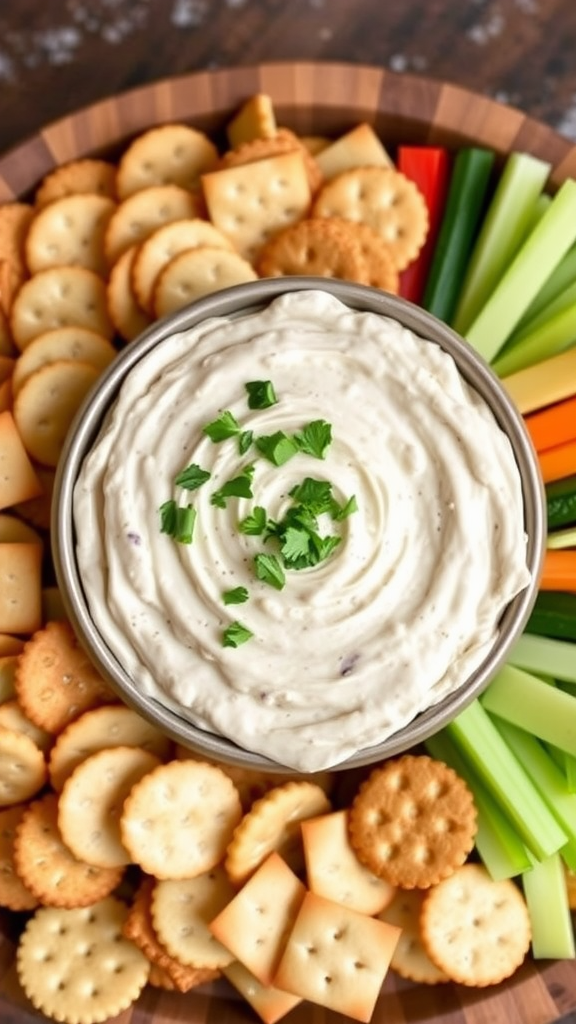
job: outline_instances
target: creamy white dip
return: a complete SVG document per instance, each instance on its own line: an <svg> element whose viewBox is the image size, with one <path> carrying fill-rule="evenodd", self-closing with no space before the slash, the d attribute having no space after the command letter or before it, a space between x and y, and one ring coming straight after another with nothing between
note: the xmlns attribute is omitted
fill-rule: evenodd
<svg viewBox="0 0 576 1024"><path fill-rule="evenodd" d="M259 313L232 320L216 319L162 342L129 373L103 430L81 469L74 500L78 563L90 610L107 644L140 688L204 728L301 772L324 769L389 736L459 686L486 656L496 639L504 606L529 582L520 478L510 444L483 400L461 377L451 356L388 318L352 311L328 294L314 291L284 295ZM238 522L260 504L277 520L290 504L289 491L306 476L329 481L340 503L355 495L359 510L328 529L343 539L331 556L314 568L286 572L286 584L280 592L254 576L253 557L259 551L275 552L273 542L238 532ZM251 450L239 457L237 437L214 444L202 429L227 409L254 435L297 432L309 421L323 418L332 425L332 442L323 460L301 453L279 468ZM160 531L159 506L171 497L198 510L192 545L181 544ZM253 498L229 499L225 510L210 504L213 491L254 461ZM248 409L245 383L270 379L279 401L263 411ZM210 471L211 479L192 494L174 485L175 477L192 462ZM223 630L238 619L254 636L237 649L222 646ZM250 592L246 604L225 606L222 593L242 585Z"/></svg>

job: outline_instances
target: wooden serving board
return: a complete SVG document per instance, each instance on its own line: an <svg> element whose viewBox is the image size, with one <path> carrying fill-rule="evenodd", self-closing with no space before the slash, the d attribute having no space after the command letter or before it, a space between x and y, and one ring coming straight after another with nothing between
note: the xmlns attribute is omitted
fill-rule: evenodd
<svg viewBox="0 0 576 1024"><path fill-rule="evenodd" d="M418 76L397 74L380 68L355 65L301 62L272 64L192 74L162 81L103 101L52 124L0 159L0 203L28 197L42 177L59 164L89 155L116 156L130 138L148 127L170 121L186 121L219 137L228 118L245 99L258 92L271 94L279 123L305 134L336 135L362 121L370 122L386 143L435 143L454 148L473 144L494 149L502 161L511 150L527 151L553 164L552 188L576 173L576 146L522 112L453 85ZM442 1024L552 1024L565 1016L565 1024L576 1024L576 964L567 961L534 963L530 958L510 981L486 990L471 990L455 985L418 986L388 977L373 1017L373 1024L409 1024L432 1021ZM215 983L184 996L147 988L134 1007L113 1020L119 1024L246 1024L257 1019L247 1005L224 983ZM14 951L20 925L17 915L0 911L0 1024L35 1024L46 1019L33 1011L19 989L14 964ZM288 1014L287 1024L346 1024L348 1018L305 1003Z"/></svg>

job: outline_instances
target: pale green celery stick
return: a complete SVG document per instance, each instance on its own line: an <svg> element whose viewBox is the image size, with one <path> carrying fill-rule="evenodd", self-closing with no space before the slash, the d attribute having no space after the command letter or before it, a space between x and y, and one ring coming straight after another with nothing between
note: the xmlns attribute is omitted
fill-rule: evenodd
<svg viewBox="0 0 576 1024"><path fill-rule="evenodd" d="M553 197L546 193L541 193L537 198L531 211L529 219L526 226L526 237L541 219L549 208Z"/></svg>
<svg viewBox="0 0 576 1024"><path fill-rule="evenodd" d="M542 191L552 165L525 153L514 152L508 157L486 214L471 256L452 326L462 335L466 332L488 299L503 273L525 239L529 228L533 223L535 203Z"/></svg>
<svg viewBox="0 0 576 1024"><path fill-rule="evenodd" d="M576 643L524 633L517 641L508 657L510 663L529 672L551 674L558 680L576 683Z"/></svg>
<svg viewBox="0 0 576 1024"><path fill-rule="evenodd" d="M506 814L520 837L533 855L539 859L545 858L563 847L567 842L567 836L561 828L519 762L512 753L479 701L475 700L446 727L448 734L470 763L490 793Z"/></svg>
<svg viewBox="0 0 576 1024"><path fill-rule="evenodd" d="M534 864L533 868L522 876L522 883L531 923L532 935L532 953L535 959L571 959L575 957L574 935L567 892L566 880L560 854L555 854L545 860Z"/></svg>
<svg viewBox="0 0 576 1024"><path fill-rule="evenodd" d="M576 528L572 527L564 530L554 531L548 534L546 545L548 549L563 549L576 546Z"/></svg>
<svg viewBox="0 0 576 1024"><path fill-rule="evenodd" d="M576 300L576 279L574 279L542 309L523 326L519 326L513 333L505 348L508 349L508 345L513 346L522 342L559 314L574 307Z"/></svg>
<svg viewBox="0 0 576 1024"><path fill-rule="evenodd" d="M495 881L516 876L529 869L532 861L523 843L514 829L509 819L490 795L444 729L443 730L425 741L425 746L430 756L447 764L464 780L473 794L477 812L477 833L475 839L475 845L479 855L490 875Z"/></svg>
<svg viewBox="0 0 576 1024"><path fill-rule="evenodd" d="M549 755L554 761L565 777L568 790L571 793L576 793L576 756L567 752L562 750L549 743L545 745Z"/></svg>
<svg viewBox="0 0 576 1024"><path fill-rule="evenodd" d="M493 360L518 323L530 303L570 247L576 240L576 181L567 178L555 195L547 211L526 240L478 315L466 333L467 341L489 362Z"/></svg>
<svg viewBox="0 0 576 1024"><path fill-rule="evenodd" d="M569 854L572 861L576 855L576 795L569 792L566 777L535 736L501 719L493 718L494 723L509 748L521 764L567 837L568 843L562 850L563 855L567 845L571 848Z"/></svg>
<svg viewBox="0 0 576 1024"><path fill-rule="evenodd" d="M486 711L503 719L571 754L576 750L576 697L548 684L530 673L507 664L495 677L480 698L482 705Z"/></svg>
<svg viewBox="0 0 576 1024"><path fill-rule="evenodd" d="M573 293L571 305L557 312L519 340L510 339L510 343L493 363L492 368L499 376L504 377L572 348L576 343L576 285L572 285L569 290ZM561 304L562 296L555 300L556 306ZM546 315L544 310L539 319Z"/></svg>
<svg viewBox="0 0 576 1024"><path fill-rule="evenodd" d="M576 280L576 245L573 245L568 251L538 293L519 322L518 326L519 330L533 319L552 302L571 284ZM545 195L541 198L551 198Z"/></svg>

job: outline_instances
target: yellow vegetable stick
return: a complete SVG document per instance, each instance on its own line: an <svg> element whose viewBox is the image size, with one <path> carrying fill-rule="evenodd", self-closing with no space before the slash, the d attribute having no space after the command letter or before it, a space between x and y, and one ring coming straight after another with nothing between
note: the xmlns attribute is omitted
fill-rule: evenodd
<svg viewBox="0 0 576 1024"><path fill-rule="evenodd" d="M576 394L576 347L504 378L501 382L521 413L526 414L547 406Z"/></svg>

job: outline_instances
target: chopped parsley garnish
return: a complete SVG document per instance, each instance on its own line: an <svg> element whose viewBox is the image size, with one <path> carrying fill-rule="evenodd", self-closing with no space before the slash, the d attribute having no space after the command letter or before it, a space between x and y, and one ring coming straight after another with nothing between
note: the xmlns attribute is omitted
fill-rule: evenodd
<svg viewBox="0 0 576 1024"><path fill-rule="evenodd" d="M238 449L240 455L244 455L248 450L252 444L253 440L253 430L243 430L238 436Z"/></svg>
<svg viewBox="0 0 576 1024"><path fill-rule="evenodd" d="M246 587L240 586L223 592L222 597L225 605L240 604L244 603L249 600L249 593Z"/></svg>
<svg viewBox="0 0 576 1024"><path fill-rule="evenodd" d="M281 430L271 435L264 435L256 438L255 443L258 450L262 455L276 466L281 466L298 453L300 449L296 441Z"/></svg>
<svg viewBox="0 0 576 1024"><path fill-rule="evenodd" d="M285 581L285 575L284 570L278 558L274 555L269 555L260 553L255 556L254 561L255 569L257 578L268 584L278 590L284 589Z"/></svg>
<svg viewBox="0 0 576 1024"><path fill-rule="evenodd" d="M332 493L332 486L329 481L317 480L307 476L302 482L290 491L290 495L296 503L306 509L311 515L315 516L331 512L335 503Z"/></svg>
<svg viewBox="0 0 576 1024"><path fill-rule="evenodd" d="M196 511L191 505L183 506L178 506L174 500L169 500L160 505L161 532L169 535L179 543L186 544L192 543L194 527L196 519Z"/></svg>
<svg viewBox="0 0 576 1024"><path fill-rule="evenodd" d="M337 521L342 521L350 515L358 510L358 504L355 495L352 495L342 507L334 500L334 505L331 511L332 518Z"/></svg>
<svg viewBox="0 0 576 1024"><path fill-rule="evenodd" d="M312 421L305 426L303 430L294 435L294 439L301 451L319 459L324 459L327 450L332 440L331 425L326 421L321 419Z"/></svg>
<svg viewBox="0 0 576 1024"><path fill-rule="evenodd" d="M230 411L226 410L215 420L203 427L203 431L214 443L218 443L226 439L240 434L241 430L240 426L233 414Z"/></svg>
<svg viewBox="0 0 576 1024"><path fill-rule="evenodd" d="M175 484L191 491L198 488L210 478L211 474L209 471L203 469L196 464L191 464L179 474L175 479Z"/></svg>
<svg viewBox="0 0 576 1024"><path fill-rule="evenodd" d="M278 402L272 382L268 380L266 381L253 381L245 384L246 391L248 392L248 405L250 409L264 409L270 407Z"/></svg>
<svg viewBox="0 0 576 1024"><path fill-rule="evenodd" d="M254 466L251 464L244 469L240 475L229 480L218 490L211 496L211 504L221 508L226 508L227 504L227 498L232 497L238 497L249 498L253 496L252 487L252 480L254 473Z"/></svg>
<svg viewBox="0 0 576 1024"><path fill-rule="evenodd" d="M246 535L251 535L255 536L263 534L267 526L267 517L266 510L261 506L255 506L250 514L238 523L238 531Z"/></svg>
<svg viewBox="0 0 576 1024"><path fill-rule="evenodd" d="M222 638L222 646L236 648L247 642L254 634L246 627L238 621L234 621L223 631Z"/></svg>

